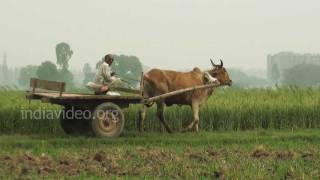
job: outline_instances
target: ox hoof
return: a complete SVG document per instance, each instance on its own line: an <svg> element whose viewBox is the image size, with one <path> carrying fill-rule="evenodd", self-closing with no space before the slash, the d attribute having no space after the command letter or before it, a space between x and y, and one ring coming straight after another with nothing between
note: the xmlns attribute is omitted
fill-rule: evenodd
<svg viewBox="0 0 320 180"><path fill-rule="evenodd" d="M187 127L180 130L180 132L184 133L188 132L192 132L199 133L199 129L198 131L197 129L193 127L189 128L191 127Z"/></svg>
<svg viewBox="0 0 320 180"><path fill-rule="evenodd" d="M191 130L188 128L183 128L185 129L181 129L180 132L183 133L189 132Z"/></svg>

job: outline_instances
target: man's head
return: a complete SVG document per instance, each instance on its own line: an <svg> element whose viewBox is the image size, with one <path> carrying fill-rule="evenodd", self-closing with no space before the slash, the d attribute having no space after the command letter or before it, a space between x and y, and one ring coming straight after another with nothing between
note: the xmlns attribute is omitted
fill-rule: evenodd
<svg viewBox="0 0 320 180"><path fill-rule="evenodd" d="M108 54L104 57L104 61L110 65L112 64L114 60L113 55L109 54Z"/></svg>
<svg viewBox="0 0 320 180"><path fill-rule="evenodd" d="M227 85L231 86L232 85L232 81L229 77L228 73L224 67L223 68L223 63L221 59L220 61L220 65L213 64L215 63L210 59L211 63L213 67L213 69L208 72L211 76L215 78L219 81L221 85Z"/></svg>

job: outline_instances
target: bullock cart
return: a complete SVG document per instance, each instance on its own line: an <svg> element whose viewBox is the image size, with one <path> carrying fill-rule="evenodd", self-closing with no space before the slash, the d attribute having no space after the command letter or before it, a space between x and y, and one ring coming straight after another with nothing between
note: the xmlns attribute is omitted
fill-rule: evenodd
<svg viewBox="0 0 320 180"><path fill-rule="evenodd" d="M162 99L183 93L193 91L200 89L216 87L220 85L216 84L212 84L192 87L171 92L150 98L146 99L142 97L143 90L142 86L143 82L141 82L140 90L129 89L125 88L112 88L113 91L119 91L129 95L112 96L104 95L96 95L85 93L77 93L65 92L65 88L66 86L64 82L49 81L32 78L30 81L30 90L27 91L26 98L29 100L41 100L41 102L55 104L62 106L63 108L59 113L60 124L65 133L70 134L82 134L91 133L96 136L101 137L117 137L122 133L125 122L125 118L122 109L129 107L130 104L149 104L158 100Z"/></svg>

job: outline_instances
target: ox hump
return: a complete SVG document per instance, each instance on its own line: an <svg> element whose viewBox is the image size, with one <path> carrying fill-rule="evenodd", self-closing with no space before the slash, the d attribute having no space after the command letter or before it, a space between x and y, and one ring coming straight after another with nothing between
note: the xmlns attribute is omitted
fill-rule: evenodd
<svg viewBox="0 0 320 180"><path fill-rule="evenodd" d="M193 69L193 72L201 73L201 72L200 68L196 67Z"/></svg>

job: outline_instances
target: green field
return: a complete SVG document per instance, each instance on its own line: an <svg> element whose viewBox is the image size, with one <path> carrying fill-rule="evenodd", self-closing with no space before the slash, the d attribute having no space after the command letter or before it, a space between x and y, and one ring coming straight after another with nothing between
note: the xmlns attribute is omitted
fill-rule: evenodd
<svg viewBox="0 0 320 180"><path fill-rule="evenodd" d="M25 94L20 91L0 90L0 179L33 179L44 178L59 179L63 178L80 179L120 178L191 179L245 179L320 179L320 89L314 89L281 88L282 89L219 89L202 108L200 116L200 133L176 133L172 135L165 133L155 115L155 107L151 108L147 115L146 128L147 132L142 134L137 132L136 123L139 106L134 105L125 110L126 123L124 133L120 138L110 139L104 139L94 138L87 135L79 137L73 136L66 136L60 128L58 119L22 119L21 114L21 109L41 110L52 110L59 111L61 107L34 101L30 103L24 98ZM188 107L173 106L168 108L165 116L172 127L177 131L190 121L192 113Z"/></svg>
<svg viewBox="0 0 320 180"><path fill-rule="evenodd" d="M308 128L320 128L320 89L306 89L292 88L270 89L251 89L247 90L241 89L220 88L215 93L203 107L200 112L200 130L210 131L215 130L242 130L265 129L285 129ZM21 109L41 110L53 110L58 111L61 107L47 104L43 104L38 101L33 101L30 103L24 98L25 94L20 91L0 91L0 132L8 134L12 133L33 134L35 133L62 134L58 119L21 119ZM166 110L165 116L169 123L175 130L179 130L191 121L192 113L191 109L186 106L172 106ZM133 105L125 111L126 124L124 129L130 131L135 131L137 122L139 105ZM155 115L155 108L151 108L147 113L146 124L146 130L154 132L163 131L158 120Z"/></svg>
<svg viewBox="0 0 320 180"><path fill-rule="evenodd" d="M126 132L122 137L115 139L100 139L84 137L48 136L32 135L27 136L11 135L0 137L0 179L15 178L19 179L49 178L55 179L64 177L74 179L125 178L188 179L210 179L214 178L239 179L320 179L320 130L280 131L258 131L228 132L204 132L197 134L189 133L183 134L177 133L172 135L156 133L139 134Z"/></svg>

